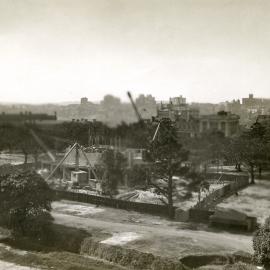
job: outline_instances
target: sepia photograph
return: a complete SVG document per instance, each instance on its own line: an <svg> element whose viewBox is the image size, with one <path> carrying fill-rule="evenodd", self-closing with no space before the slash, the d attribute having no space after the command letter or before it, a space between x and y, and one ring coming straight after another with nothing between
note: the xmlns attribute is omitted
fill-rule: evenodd
<svg viewBox="0 0 270 270"><path fill-rule="evenodd" d="M270 9L270 0L0 0L0 270L270 270Z"/></svg>

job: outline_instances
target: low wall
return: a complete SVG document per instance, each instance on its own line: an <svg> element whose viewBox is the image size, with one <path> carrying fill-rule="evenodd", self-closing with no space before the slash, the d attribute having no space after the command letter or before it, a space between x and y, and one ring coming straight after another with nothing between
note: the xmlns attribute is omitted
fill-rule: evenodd
<svg viewBox="0 0 270 270"><path fill-rule="evenodd" d="M168 207L165 205L161 205L144 203L134 202L116 199L105 197L93 195L88 194L57 190L56 192L56 196L61 199L76 201L80 202L106 206L116 208L127 210L132 210L145 213L157 215L167 216L168 214Z"/></svg>

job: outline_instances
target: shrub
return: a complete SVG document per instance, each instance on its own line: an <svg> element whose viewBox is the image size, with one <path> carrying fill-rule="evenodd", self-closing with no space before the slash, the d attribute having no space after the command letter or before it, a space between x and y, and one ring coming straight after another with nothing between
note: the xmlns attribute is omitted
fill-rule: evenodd
<svg viewBox="0 0 270 270"><path fill-rule="evenodd" d="M270 217L268 218L267 218L263 226L260 227L255 233L253 240L254 255L254 259L257 263L265 265L270 265Z"/></svg>
<svg viewBox="0 0 270 270"><path fill-rule="evenodd" d="M13 172L8 172L0 176L0 205L1 223L12 230L15 235L21 234L27 236L31 236L37 238L43 237L47 232L53 219L50 213L51 207L51 203L54 194L42 177L33 171L19 171L14 168Z"/></svg>

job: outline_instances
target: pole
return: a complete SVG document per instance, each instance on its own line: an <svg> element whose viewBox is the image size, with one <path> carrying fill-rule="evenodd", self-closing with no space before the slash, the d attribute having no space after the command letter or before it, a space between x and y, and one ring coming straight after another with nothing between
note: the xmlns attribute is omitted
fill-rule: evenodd
<svg viewBox="0 0 270 270"><path fill-rule="evenodd" d="M47 180L51 178L51 177L62 164L69 155L74 148L75 148L76 144L76 142L71 148L65 155L55 168L53 170L50 174L46 179Z"/></svg>
<svg viewBox="0 0 270 270"><path fill-rule="evenodd" d="M79 146L77 142L75 148L76 149L75 156L75 171L79 171Z"/></svg>

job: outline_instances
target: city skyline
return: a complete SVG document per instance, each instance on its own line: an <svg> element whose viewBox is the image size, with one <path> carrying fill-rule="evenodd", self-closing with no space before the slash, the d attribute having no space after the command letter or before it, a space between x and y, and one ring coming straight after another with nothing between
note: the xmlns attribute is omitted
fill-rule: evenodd
<svg viewBox="0 0 270 270"><path fill-rule="evenodd" d="M70 101L64 100L60 100L56 102L41 102L43 101L37 102L31 102L9 101L4 101L0 100L0 104L5 105L30 105L57 105L62 106L74 104L81 104L81 100L82 98L86 98L88 103L89 102L95 104L100 104L104 99L104 97L109 95L115 97L113 98L119 99L121 103L130 103L130 99L127 98L123 99L119 96L108 93L107 93L99 100L92 100L87 96L83 96L81 97L77 100L68 100ZM189 104L195 103L208 104L221 104L225 103L238 102L239 100L240 104L242 104L242 100L245 99L249 98L251 96L256 99L263 99L261 100L269 99L270 101L270 96L256 96L256 94L250 92L247 96L245 96L238 98L234 98L223 100L215 101L217 102L205 101L201 102L197 100L193 100L191 101L181 94L180 94L176 96L168 96L168 98L161 100L157 99L153 94L149 93L140 93L136 95L135 96L131 93L134 100L135 100L140 97L139 96L143 95L144 97L151 96L154 98L157 103L160 103L165 102L165 103L169 102L171 98L173 98L182 97L186 99L186 103Z"/></svg>
<svg viewBox="0 0 270 270"><path fill-rule="evenodd" d="M269 14L270 4L268 0L259 0L255 2L250 0L223 0L219 1L209 0L201 1L195 0L171 1L151 0L147 1L139 0L134 1L114 0L80 0L76 1L64 0L47 1L35 0L12 1L0 0L0 66L1 78L0 82L1 102L32 103L56 103L66 101L78 101L83 95L94 101L99 101L108 93L119 97L124 101L128 101L126 92L131 91L134 97L141 93L154 95L157 100L166 100L170 97L181 95L185 96L189 102L210 102L214 103L247 97L250 92L259 97L269 97L270 84L267 71L270 67L268 49L270 45L270 18Z"/></svg>

